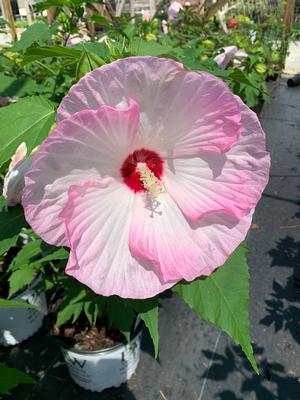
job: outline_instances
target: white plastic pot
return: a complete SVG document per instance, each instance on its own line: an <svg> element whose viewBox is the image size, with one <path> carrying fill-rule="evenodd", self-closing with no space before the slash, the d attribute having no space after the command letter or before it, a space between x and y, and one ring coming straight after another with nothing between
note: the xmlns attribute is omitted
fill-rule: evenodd
<svg viewBox="0 0 300 400"><path fill-rule="evenodd" d="M117 345L111 348L98 351L81 351L73 348L69 349L65 347L61 347L62 352L70 374L75 383L84 388L93 391L100 392L109 387L117 387L128 380L132 376L136 369L140 359L141 331L140 328L130 343Z"/></svg>
<svg viewBox="0 0 300 400"><path fill-rule="evenodd" d="M11 299L14 300L23 301L37 306L40 311L24 308L0 308L0 344L6 346L15 345L25 340L30 337L39 330L42 325L44 316L47 312L45 292L38 293L34 289L40 280L40 278L36 278L28 288L18 295Z"/></svg>

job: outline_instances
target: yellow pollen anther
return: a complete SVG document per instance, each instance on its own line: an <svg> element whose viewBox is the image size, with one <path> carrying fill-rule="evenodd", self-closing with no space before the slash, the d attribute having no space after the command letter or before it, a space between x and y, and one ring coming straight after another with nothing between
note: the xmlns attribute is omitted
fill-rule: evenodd
<svg viewBox="0 0 300 400"><path fill-rule="evenodd" d="M165 192L165 190L163 184L147 166L145 163L138 163L137 166L136 170L138 171L140 175L140 179L143 185L143 187L153 195L156 196L164 192Z"/></svg>

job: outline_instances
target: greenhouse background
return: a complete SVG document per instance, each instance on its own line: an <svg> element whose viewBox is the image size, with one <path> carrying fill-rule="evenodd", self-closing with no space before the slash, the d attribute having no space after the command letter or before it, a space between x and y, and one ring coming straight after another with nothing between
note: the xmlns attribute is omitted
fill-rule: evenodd
<svg viewBox="0 0 300 400"><path fill-rule="evenodd" d="M300 178L300 0L98 0L94 2L79 0L0 0L0 399L8 400L300 400ZM133 199L134 208L140 198L149 220L127 205L123 191L108 200L83 202L92 187L105 192L114 178ZM205 267L196 273L192 263L196 241ZM150 234L166 209L170 219ZM164 200L169 194L180 214L165 205ZM135 227L120 219L123 214L131 217ZM111 271L124 269L124 275L110 275ZM134 134L140 135L138 145L132 145ZM84 239L86 248L82 253L80 245ZM127 263L126 253L135 263Z"/></svg>

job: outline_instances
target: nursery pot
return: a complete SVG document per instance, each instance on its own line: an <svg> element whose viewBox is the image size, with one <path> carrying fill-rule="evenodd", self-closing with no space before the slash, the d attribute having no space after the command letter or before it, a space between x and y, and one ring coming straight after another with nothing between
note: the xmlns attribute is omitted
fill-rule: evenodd
<svg viewBox="0 0 300 400"><path fill-rule="evenodd" d="M40 311L28 308L0 308L0 344L6 346L15 345L25 340L30 337L39 330L42 325L44 316L47 312L45 292L38 293L35 289L36 285L40 282L41 278L37 277L30 286L18 295L12 298L12 300L23 301L37 306Z"/></svg>
<svg viewBox="0 0 300 400"><path fill-rule="evenodd" d="M109 387L117 387L131 378L136 369L140 358L141 332L141 325L136 330L134 336L130 342L126 344L122 343L110 348L101 350L93 350L83 351L72 348L68 348L61 344L61 349L70 374L75 383L84 388L96 392L100 392Z"/></svg>

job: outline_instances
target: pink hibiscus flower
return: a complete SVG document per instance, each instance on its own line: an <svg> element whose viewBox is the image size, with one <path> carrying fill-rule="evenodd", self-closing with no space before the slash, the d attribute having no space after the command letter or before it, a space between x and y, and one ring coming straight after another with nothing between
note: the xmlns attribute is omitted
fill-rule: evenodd
<svg viewBox="0 0 300 400"><path fill-rule="evenodd" d="M93 71L82 78L63 100L58 110L58 125L40 147L27 174L23 200L26 218L34 230L48 243L70 247L71 251L66 272L85 284L99 294L108 296L114 294L127 298L145 298L153 296L183 279L190 281L202 275L209 275L224 262L245 237L250 225L253 211L268 180L269 157L265 149L265 135L256 116L238 97L234 96L222 81L208 74L185 71L181 64L171 60L152 57L131 57L117 61Z"/></svg>

